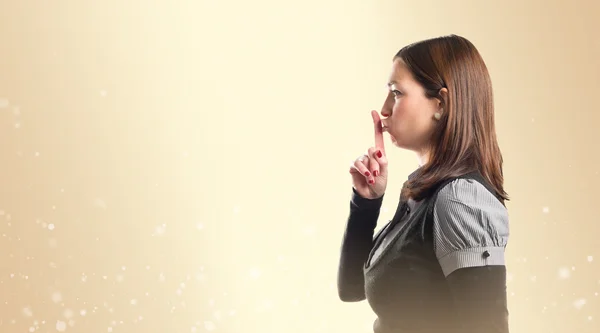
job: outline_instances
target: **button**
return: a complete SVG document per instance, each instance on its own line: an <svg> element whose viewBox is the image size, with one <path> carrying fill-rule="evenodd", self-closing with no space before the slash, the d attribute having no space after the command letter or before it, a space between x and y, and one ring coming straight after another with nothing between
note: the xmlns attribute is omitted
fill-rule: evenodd
<svg viewBox="0 0 600 333"><path fill-rule="evenodd" d="M484 257L482 258L488 259L486 258L490 257L490 253L486 250L487 251L484 251L482 256Z"/></svg>

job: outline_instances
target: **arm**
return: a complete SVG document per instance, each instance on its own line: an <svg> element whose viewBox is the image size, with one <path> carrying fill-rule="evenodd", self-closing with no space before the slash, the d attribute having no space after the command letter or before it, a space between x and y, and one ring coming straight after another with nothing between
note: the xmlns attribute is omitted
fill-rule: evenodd
<svg viewBox="0 0 600 333"><path fill-rule="evenodd" d="M462 324L462 333L508 333L509 329L506 290L506 272L504 252L509 236L508 214L505 207L481 184L472 180L460 179L450 183L439 192L434 208L434 236L436 253L454 299L456 310Z"/></svg>
<svg viewBox="0 0 600 333"><path fill-rule="evenodd" d="M509 333L508 313L506 291L506 271L505 266L486 266L459 269L450 274L447 279L455 304L457 311L464 333Z"/></svg>
<svg viewBox="0 0 600 333"><path fill-rule="evenodd" d="M357 302L365 299L363 268L373 245L373 237L383 199L383 197L375 199L368 199L361 197L353 188L353 193L350 205L350 212L347 220L346 227L342 242L340 259L338 269L338 277L337 282L338 290L338 294L341 300L345 302Z"/></svg>

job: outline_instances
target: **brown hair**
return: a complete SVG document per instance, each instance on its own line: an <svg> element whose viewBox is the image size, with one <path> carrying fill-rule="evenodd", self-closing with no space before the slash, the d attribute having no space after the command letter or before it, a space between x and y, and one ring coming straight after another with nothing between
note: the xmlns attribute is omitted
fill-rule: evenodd
<svg viewBox="0 0 600 333"><path fill-rule="evenodd" d="M436 185L448 178L463 175L470 172L479 172L494 190L496 195L503 204L509 198L503 187L502 155L498 145L495 129L493 97L491 80L486 66L479 52L471 42L460 36L450 35L425 40L405 46L395 55L394 59L401 59L407 66L416 80L423 86L427 97L441 99L443 107L442 116L431 139L429 161L419 169L417 176L407 182L404 195L419 200L427 196ZM446 88L448 92L447 96L440 95L441 88Z"/></svg>

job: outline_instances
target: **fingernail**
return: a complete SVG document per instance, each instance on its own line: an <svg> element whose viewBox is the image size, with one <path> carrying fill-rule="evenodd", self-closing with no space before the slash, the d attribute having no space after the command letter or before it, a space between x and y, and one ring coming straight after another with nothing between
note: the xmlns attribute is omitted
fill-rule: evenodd
<svg viewBox="0 0 600 333"><path fill-rule="evenodd" d="M379 171L378 170L374 170L376 171L373 171L373 174L376 178L379 174Z"/></svg>
<svg viewBox="0 0 600 333"><path fill-rule="evenodd" d="M369 177L370 176L370 172L366 171L368 172L365 172L365 176Z"/></svg>
<svg viewBox="0 0 600 333"><path fill-rule="evenodd" d="M382 154L380 150L379 149L376 153L377 157L380 158L382 157Z"/></svg>
<svg viewBox="0 0 600 333"><path fill-rule="evenodd" d="M370 184L374 184L374 180L372 179L371 179L367 182Z"/></svg>

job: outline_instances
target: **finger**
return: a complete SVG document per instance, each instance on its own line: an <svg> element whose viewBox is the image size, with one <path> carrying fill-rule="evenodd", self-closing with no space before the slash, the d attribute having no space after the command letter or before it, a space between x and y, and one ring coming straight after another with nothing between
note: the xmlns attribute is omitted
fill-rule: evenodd
<svg viewBox="0 0 600 333"><path fill-rule="evenodd" d="M357 159L354 163L354 166L358 172L364 176L370 184L374 183L374 179L372 173L371 173L366 165L368 165L368 156L365 160L365 158L361 158Z"/></svg>
<svg viewBox="0 0 600 333"><path fill-rule="evenodd" d="M384 140L383 135L383 130L381 120L379 116L378 112L373 110L371 113L373 120L374 124L375 140L375 147L379 149L385 154Z"/></svg>
<svg viewBox="0 0 600 333"><path fill-rule="evenodd" d="M380 168L378 163L376 159L376 151L378 151L378 149L374 147L372 147L368 149L369 161L369 169L372 173L374 177L376 177L380 175Z"/></svg>
<svg viewBox="0 0 600 333"><path fill-rule="evenodd" d="M369 150L369 155L373 161L374 160L377 163L379 174L386 174L387 172L388 161L386 155L378 148L374 147Z"/></svg>

